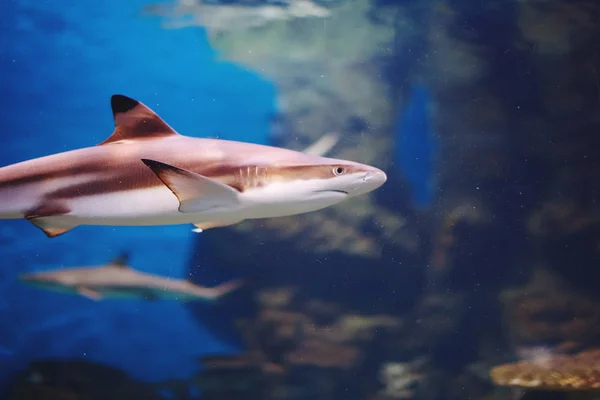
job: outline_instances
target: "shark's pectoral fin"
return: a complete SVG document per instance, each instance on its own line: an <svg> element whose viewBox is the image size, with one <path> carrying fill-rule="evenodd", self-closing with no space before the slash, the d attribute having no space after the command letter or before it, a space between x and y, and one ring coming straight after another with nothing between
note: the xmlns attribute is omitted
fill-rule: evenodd
<svg viewBox="0 0 600 400"><path fill-rule="evenodd" d="M78 294L79 294L90 299L98 301L102 299L102 296L100 292L94 290L87 287L82 286L78 286L76 289Z"/></svg>
<svg viewBox="0 0 600 400"><path fill-rule="evenodd" d="M239 199L239 192L229 186L196 173L154 160L141 159L173 193L180 201L179 211L183 213L192 213L205 211L214 208L231 206L238 203Z"/></svg>
<svg viewBox="0 0 600 400"><path fill-rule="evenodd" d="M228 221L216 221L204 222L193 224L196 228L191 231L199 233L209 229L229 226L242 222L242 220L232 220Z"/></svg>
<svg viewBox="0 0 600 400"><path fill-rule="evenodd" d="M48 202L49 203L44 203L34 209L31 210L25 214L25 218L35 226L42 230L50 238L56 237L65 233L76 227L76 225L70 225L63 223L58 223L56 217L70 213L70 209L64 205L56 203Z"/></svg>

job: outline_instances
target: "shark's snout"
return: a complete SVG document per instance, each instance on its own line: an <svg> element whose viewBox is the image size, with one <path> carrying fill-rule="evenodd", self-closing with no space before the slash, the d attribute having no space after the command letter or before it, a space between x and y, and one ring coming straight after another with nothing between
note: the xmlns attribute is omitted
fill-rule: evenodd
<svg viewBox="0 0 600 400"><path fill-rule="evenodd" d="M387 176L384 171L372 167L363 174L359 182L357 182L353 188L349 193L352 196L356 196L364 194L372 191L378 188L384 184L387 180Z"/></svg>
<svg viewBox="0 0 600 400"><path fill-rule="evenodd" d="M381 186L382 185L387 181L387 175L382 171L378 169L374 169L373 171L369 171L364 174L363 180L368 183L377 184L376 188Z"/></svg>

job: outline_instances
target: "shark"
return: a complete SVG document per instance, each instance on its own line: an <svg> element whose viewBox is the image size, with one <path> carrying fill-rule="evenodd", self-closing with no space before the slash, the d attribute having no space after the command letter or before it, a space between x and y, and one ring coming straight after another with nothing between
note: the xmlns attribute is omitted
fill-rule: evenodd
<svg viewBox="0 0 600 400"><path fill-rule="evenodd" d="M197 285L187 280L173 279L146 273L131 268L128 264L128 258L127 254L121 254L107 264L98 266L64 268L56 270L26 273L19 276L21 282L41 288L57 292L76 294L95 300L101 300L111 298L152 300L171 299L182 301L200 301L213 302L243 285L243 280L232 280L213 287L205 287Z"/></svg>
<svg viewBox="0 0 600 400"><path fill-rule="evenodd" d="M0 168L0 219L25 218L52 239L82 225L111 226L152 226L192 224L197 232L236 224L245 220L290 216L319 210L377 189L387 181L386 173L375 167L356 162L324 157L316 154L271 146L227 140L185 136L176 131L145 104L124 95L116 94L111 97L111 106L115 127L113 133L99 144L28 160ZM324 149L334 141L331 136L318 147Z"/></svg>

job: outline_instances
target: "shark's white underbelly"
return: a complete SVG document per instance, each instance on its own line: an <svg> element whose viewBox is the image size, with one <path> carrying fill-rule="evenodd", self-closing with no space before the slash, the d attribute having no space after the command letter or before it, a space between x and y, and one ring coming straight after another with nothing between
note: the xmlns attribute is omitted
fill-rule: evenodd
<svg viewBox="0 0 600 400"><path fill-rule="evenodd" d="M179 211L179 202L176 196L166 187L155 187L151 188L129 191L116 192L99 195L71 199L68 204L71 211L68 215L57 217L58 220L80 225L109 225L124 226L165 225L195 223L206 221L229 214L235 214L237 210L223 210L219 212L199 213L183 213Z"/></svg>
<svg viewBox="0 0 600 400"><path fill-rule="evenodd" d="M339 200L325 199L321 201L307 201L300 198L295 201L289 201L270 197L270 190L264 192L255 190L249 193L240 195L239 203L211 209L204 212L192 213L184 213L179 211L179 200L167 187L155 187L140 190L109 193L100 195L76 198L69 200L68 206L72 211L67 215L54 217L54 221L62 225L74 225L141 226L189 224L204 222L227 221L235 221L286 216L309 212L324 208L338 202Z"/></svg>

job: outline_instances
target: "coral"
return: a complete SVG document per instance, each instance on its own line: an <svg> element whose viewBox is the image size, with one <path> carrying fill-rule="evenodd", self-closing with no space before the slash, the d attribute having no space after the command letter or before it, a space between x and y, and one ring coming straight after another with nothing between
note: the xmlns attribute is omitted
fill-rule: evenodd
<svg viewBox="0 0 600 400"><path fill-rule="evenodd" d="M521 361L516 363L497 366L490 371L490 375L495 384L499 385L508 386L549 390L587 390L600 389L600 350L594 349L574 355L553 355L544 360L538 361Z"/></svg>

